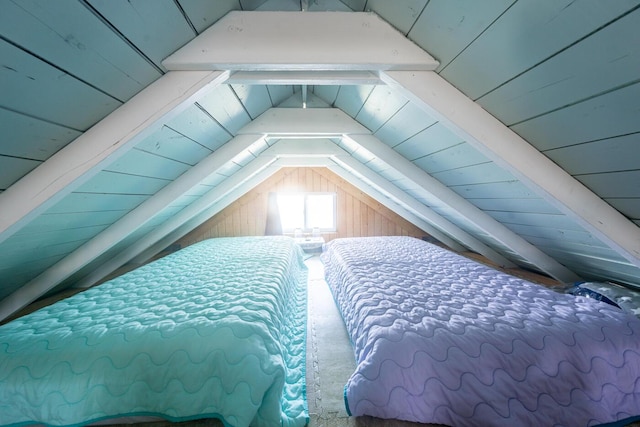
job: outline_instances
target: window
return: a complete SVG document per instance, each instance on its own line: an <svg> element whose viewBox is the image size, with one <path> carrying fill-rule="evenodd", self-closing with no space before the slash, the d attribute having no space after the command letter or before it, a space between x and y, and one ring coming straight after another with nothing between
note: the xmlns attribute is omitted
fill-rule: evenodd
<svg viewBox="0 0 640 427"><path fill-rule="evenodd" d="M278 193L277 198L283 232L292 232L297 229L309 232L315 228L321 231L336 231L336 197L335 193Z"/></svg>

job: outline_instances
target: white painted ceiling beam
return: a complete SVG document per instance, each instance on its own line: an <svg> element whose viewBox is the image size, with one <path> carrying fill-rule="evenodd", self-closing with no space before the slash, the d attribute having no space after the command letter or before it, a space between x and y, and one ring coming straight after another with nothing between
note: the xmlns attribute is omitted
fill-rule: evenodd
<svg viewBox="0 0 640 427"><path fill-rule="evenodd" d="M328 138L342 135L361 134L371 134L367 128L356 121L341 110L336 108L271 108L259 116L240 130L238 134L262 134L267 135L271 138L290 138L321 137Z"/></svg>
<svg viewBox="0 0 640 427"><path fill-rule="evenodd" d="M336 156L335 161L339 164L361 176L367 181L384 193L388 193L391 197L415 212L418 216L423 218L434 227L440 230L460 242L468 248L484 256L501 267L512 268L517 266L486 245L463 230L456 226L391 183L352 157L342 156ZM465 250L458 248L451 248L458 251ZM442 240L434 235L438 240Z"/></svg>
<svg viewBox="0 0 640 427"><path fill-rule="evenodd" d="M121 252L111 259L102 264L88 275L76 283L75 287L83 288L92 286L123 265L130 261L148 248L156 248L159 241L199 215L206 211L226 196L236 199L242 195L238 189L241 185L243 189L248 186L245 192L249 190L259 182L256 177L264 178L262 173L275 159L271 157L264 156L253 160L249 164L191 204L180 211L174 216ZM160 248L152 255L164 249L165 245ZM274 173L272 168L270 174Z"/></svg>
<svg viewBox="0 0 640 427"><path fill-rule="evenodd" d="M383 80L419 105L432 116L438 119L450 129L493 161L510 172L522 182L633 264L640 267L640 228L608 204L501 122L437 74L433 72L396 72L381 73Z"/></svg>
<svg viewBox="0 0 640 427"><path fill-rule="evenodd" d="M313 12L231 11L186 45L164 60L161 64L169 70L311 70L435 70L439 64L433 57L375 14L363 12Z"/></svg>
<svg viewBox="0 0 640 427"><path fill-rule="evenodd" d="M279 157L302 157L306 158L317 157L328 157L346 153L332 141L328 139L308 138L293 138L289 139L280 139L261 154Z"/></svg>
<svg viewBox="0 0 640 427"><path fill-rule="evenodd" d="M574 282L582 279L576 274L541 251L456 193L405 158L372 135L345 135L362 150L379 159L417 185L424 191L456 211L463 217L480 229L542 271L562 282Z"/></svg>
<svg viewBox="0 0 640 427"><path fill-rule="evenodd" d="M0 194L0 243L9 237L40 214L91 178L108 164L116 160L130 149L138 142L158 129L165 122L176 116L211 88L228 78L228 72L218 72L171 72L164 75L48 159L38 167Z"/></svg>
<svg viewBox="0 0 640 427"><path fill-rule="evenodd" d="M281 70L283 71L237 71L232 73L227 82L227 83L232 84L265 85L334 85L376 85L383 84L378 74L369 71L351 70L323 71L319 70L297 71Z"/></svg>
<svg viewBox="0 0 640 427"><path fill-rule="evenodd" d="M247 149L258 140L263 138L259 135L242 135L233 139L194 166L130 212L86 243L27 283L0 302L0 319L22 308L43 295L73 274L88 264L139 228L152 219L175 200L185 194L206 178L224 166L240 153Z"/></svg>

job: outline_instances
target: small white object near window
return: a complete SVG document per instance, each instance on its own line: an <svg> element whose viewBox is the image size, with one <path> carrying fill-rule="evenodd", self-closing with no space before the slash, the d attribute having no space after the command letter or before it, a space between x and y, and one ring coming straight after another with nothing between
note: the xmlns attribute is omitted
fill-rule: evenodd
<svg viewBox="0 0 640 427"><path fill-rule="evenodd" d="M324 193L310 192L308 193L278 193L277 198L283 232L293 232L299 229L307 233L311 232L315 235L320 235L321 232L331 232L336 231L336 193Z"/></svg>

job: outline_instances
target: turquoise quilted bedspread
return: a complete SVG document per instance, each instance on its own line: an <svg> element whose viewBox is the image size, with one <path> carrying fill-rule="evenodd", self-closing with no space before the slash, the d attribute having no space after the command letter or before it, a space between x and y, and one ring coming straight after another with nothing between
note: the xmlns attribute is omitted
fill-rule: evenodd
<svg viewBox="0 0 640 427"><path fill-rule="evenodd" d="M110 281L6 324L0 327L0 425L22 425L36 422L51 425L77 425L120 416L155 415L174 421L216 417L228 426L303 426L309 421L305 397L306 284L307 271L299 248L287 237L215 238L198 243Z"/></svg>

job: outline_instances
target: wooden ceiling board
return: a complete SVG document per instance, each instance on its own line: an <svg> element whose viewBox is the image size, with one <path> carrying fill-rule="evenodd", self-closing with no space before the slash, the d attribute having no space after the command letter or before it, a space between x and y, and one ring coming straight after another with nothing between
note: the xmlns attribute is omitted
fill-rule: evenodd
<svg viewBox="0 0 640 427"><path fill-rule="evenodd" d="M640 37L637 30L640 25L640 9L635 11L615 21L599 31L506 83L477 100L480 104L507 125L518 123L568 105L573 104L632 82L637 81L640 67ZM620 43L620 40L636 40L636 43Z"/></svg>
<svg viewBox="0 0 640 427"><path fill-rule="evenodd" d="M475 100L573 44L577 40L588 35L602 26L615 19L637 5L637 0L618 1L610 4L595 0L585 0L575 3L571 0L558 0L551 2L540 2L518 1L501 16L442 71L441 75L472 99ZM479 66L479 64L490 64L490 66Z"/></svg>
<svg viewBox="0 0 640 427"><path fill-rule="evenodd" d="M192 166L196 164L205 157L213 152L208 148L176 132L168 127L164 126L157 132L144 139L135 146L136 149L161 157L174 160L183 164ZM123 156L125 158L132 154L133 150Z"/></svg>
<svg viewBox="0 0 640 427"><path fill-rule="evenodd" d="M405 35L410 31L417 19L423 11L429 0L406 0L402 2L391 2L387 0L368 0L365 7L381 16L399 31Z"/></svg>
<svg viewBox="0 0 640 427"><path fill-rule="evenodd" d="M617 171L640 170L640 133L636 133L602 140L583 143L545 151L544 154L573 176L580 175L603 173Z"/></svg>
<svg viewBox="0 0 640 427"><path fill-rule="evenodd" d="M21 48L36 55L56 67L58 72L66 73L123 102L129 98L162 75L159 71L106 25L81 2L67 1L35 1L5 2L0 20L3 36Z"/></svg>
<svg viewBox="0 0 640 427"><path fill-rule="evenodd" d="M513 126L512 129L541 151L594 141L636 133L640 133L640 122L638 118L640 111L640 82L635 84L601 95Z"/></svg>
<svg viewBox="0 0 640 427"><path fill-rule="evenodd" d="M443 150L462 144L463 140L458 136L453 133L445 126L440 123L435 123L394 147L395 150L406 158L412 161L431 155Z"/></svg>
<svg viewBox="0 0 640 427"><path fill-rule="evenodd" d="M162 179L129 175L113 172L101 171L77 189L78 192L100 193L109 194L118 194L153 195L172 181Z"/></svg>
<svg viewBox="0 0 640 427"><path fill-rule="evenodd" d="M198 33L202 32L225 15L232 10L241 10L240 0L177 0L180 6ZM247 3L245 0L243 3Z"/></svg>
<svg viewBox="0 0 640 427"><path fill-rule="evenodd" d="M388 87L384 85L377 85L370 94L362 107L356 116L355 119L374 133L396 114L396 112L408 103L408 100L402 96L394 92Z"/></svg>
<svg viewBox="0 0 640 427"><path fill-rule="evenodd" d="M465 167L455 168L440 172L434 173L431 175L444 184L450 187L461 185L480 184L487 184L491 183L516 181L513 175L491 162L486 162Z"/></svg>
<svg viewBox="0 0 640 427"><path fill-rule="evenodd" d="M64 213L49 213L41 215L17 233L16 236L33 233L41 233L49 231L66 230L70 230L87 227L111 225L130 211L128 210L110 210L106 211L97 211Z"/></svg>
<svg viewBox="0 0 640 427"><path fill-rule="evenodd" d="M427 172L431 174L485 163L489 160L477 150L467 143L462 143L446 148L425 156L416 159L413 162Z"/></svg>
<svg viewBox="0 0 640 427"><path fill-rule="evenodd" d="M252 120L260 115L270 108L273 107L268 89L265 85L232 84L231 87L240 101L244 106L249 115Z"/></svg>
<svg viewBox="0 0 640 427"><path fill-rule="evenodd" d="M57 68L0 39L0 56L4 65L0 68L0 106L16 112L78 131L84 131L119 106L121 102L69 75Z"/></svg>
<svg viewBox="0 0 640 427"><path fill-rule="evenodd" d="M156 0L152 1L138 0L130 0L124 3L107 0L87 0L89 4L120 33L150 60L156 68L166 71L160 63L163 59L188 42L197 35L196 31L184 17L182 13L173 0Z"/></svg>
<svg viewBox="0 0 640 427"><path fill-rule="evenodd" d="M2 142L0 146L0 155L26 158L34 160L45 160L81 134L79 131L44 121L6 109L0 107L0 129L2 129Z"/></svg>
<svg viewBox="0 0 640 427"><path fill-rule="evenodd" d="M480 2L473 0L460 0L453 2L449 0L430 0L409 33L408 38L414 41L436 58L440 63L437 71L442 71L456 57L462 52L513 4L516 0L484 0Z"/></svg>
<svg viewBox="0 0 640 427"><path fill-rule="evenodd" d="M209 93L198 100L198 104L228 132L233 135L237 135L238 131L252 120L244 107L229 85L219 85Z"/></svg>
<svg viewBox="0 0 640 427"><path fill-rule="evenodd" d="M3 173L0 173L0 189L6 189L32 170L41 164L41 161L4 156L0 156L0 169Z"/></svg>
<svg viewBox="0 0 640 427"><path fill-rule="evenodd" d="M378 129L373 133L376 137L391 147L394 147L419 133L435 123L435 120L414 104L408 103L403 106L387 121Z"/></svg>
<svg viewBox="0 0 640 427"><path fill-rule="evenodd" d="M130 175L164 179L165 180L174 180L188 170L191 165L158 155L154 154L134 148L103 170L110 172L116 172Z"/></svg>
<svg viewBox="0 0 640 427"><path fill-rule="evenodd" d="M113 210L131 210L148 198L148 195L130 195L74 192L68 195L59 202L46 211L43 215L50 214L66 213L85 212L99 212Z"/></svg>
<svg viewBox="0 0 640 427"><path fill-rule="evenodd" d="M376 86L374 85L357 85L353 86L341 86L334 103L333 102L334 107L339 108L351 117L355 118L363 107L364 104Z"/></svg>
<svg viewBox="0 0 640 427"><path fill-rule="evenodd" d="M178 133L196 142L212 151L214 151L223 145L231 139L232 135L227 131L215 120L198 106L194 105L189 107L182 113L165 124L165 126Z"/></svg>

